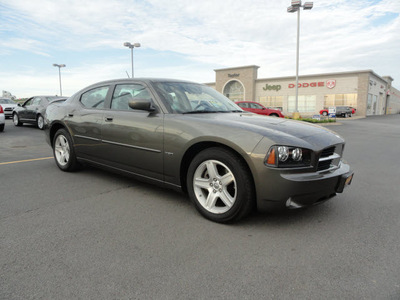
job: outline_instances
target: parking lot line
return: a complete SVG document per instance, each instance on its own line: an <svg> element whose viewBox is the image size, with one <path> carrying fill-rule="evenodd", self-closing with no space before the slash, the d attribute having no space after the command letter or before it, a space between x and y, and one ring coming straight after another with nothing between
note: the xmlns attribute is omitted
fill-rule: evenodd
<svg viewBox="0 0 400 300"><path fill-rule="evenodd" d="M0 165L14 164L19 163L28 162L42 160L51 159L54 157L46 157L42 158L38 158L34 159L22 160L18 161L6 162L0 163Z"/></svg>

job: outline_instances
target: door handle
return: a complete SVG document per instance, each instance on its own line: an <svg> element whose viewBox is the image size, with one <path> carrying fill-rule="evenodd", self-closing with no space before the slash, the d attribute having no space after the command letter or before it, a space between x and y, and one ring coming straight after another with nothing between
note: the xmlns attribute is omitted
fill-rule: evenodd
<svg viewBox="0 0 400 300"><path fill-rule="evenodd" d="M73 113L69 113L68 116L69 117L73 117L75 115Z"/></svg>
<svg viewBox="0 0 400 300"><path fill-rule="evenodd" d="M105 121L109 122L113 121L113 117L111 116L107 116L105 119Z"/></svg>

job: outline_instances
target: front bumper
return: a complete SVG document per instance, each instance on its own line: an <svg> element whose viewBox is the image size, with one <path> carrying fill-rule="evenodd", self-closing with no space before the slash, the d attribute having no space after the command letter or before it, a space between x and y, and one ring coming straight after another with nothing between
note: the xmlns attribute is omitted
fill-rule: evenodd
<svg viewBox="0 0 400 300"><path fill-rule="evenodd" d="M269 175L265 174L265 181L261 184L256 184L257 194L257 206L259 210L263 211L275 208L301 208L317 204L325 201L333 197L338 193L342 193L345 187L351 184L354 174L347 163L341 162L340 166L336 170L316 173L280 173L279 170L268 170Z"/></svg>

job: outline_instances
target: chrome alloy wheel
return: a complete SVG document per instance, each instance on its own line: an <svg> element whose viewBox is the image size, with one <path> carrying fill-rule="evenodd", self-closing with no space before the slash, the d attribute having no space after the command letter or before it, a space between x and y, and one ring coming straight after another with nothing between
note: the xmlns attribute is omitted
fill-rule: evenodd
<svg viewBox="0 0 400 300"><path fill-rule="evenodd" d="M199 165L196 170L193 177L193 185L195 196L204 209L211 213L218 214L222 214L230 210L236 201L237 195L237 186L235 178L231 170L224 164L216 160L206 160Z"/></svg>
<svg viewBox="0 0 400 300"><path fill-rule="evenodd" d="M39 129L43 129L44 127L44 119L40 114L37 119L37 125Z"/></svg>
<svg viewBox="0 0 400 300"><path fill-rule="evenodd" d="M13 122L15 126L19 125L19 118L17 114L15 112L13 115Z"/></svg>
<svg viewBox="0 0 400 300"><path fill-rule="evenodd" d="M70 156L70 146L67 139L64 135L60 134L62 135L57 136L56 140L54 145L55 145L54 151L56 159L59 164L59 165L64 166L69 162Z"/></svg>

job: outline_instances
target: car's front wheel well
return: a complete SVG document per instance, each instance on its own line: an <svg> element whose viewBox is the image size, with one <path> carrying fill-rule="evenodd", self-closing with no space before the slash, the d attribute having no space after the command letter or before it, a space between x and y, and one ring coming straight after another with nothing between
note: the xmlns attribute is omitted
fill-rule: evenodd
<svg viewBox="0 0 400 300"><path fill-rule="evenodd" d="M186 180L189 167L191 162L197 154L206 149L214 147L218 147L223 148L229 151L243 161L245 166L248 168L248 172L251 176L251 180L253 184L254 190L255 188L254 183L254 179L251 171L245 159L235 150L230 147L226 146L226 145L215 142L202 142L191 146L184 155L182 159L180 170L180 178L182 189L187 194L187 184Z"/></svg>

